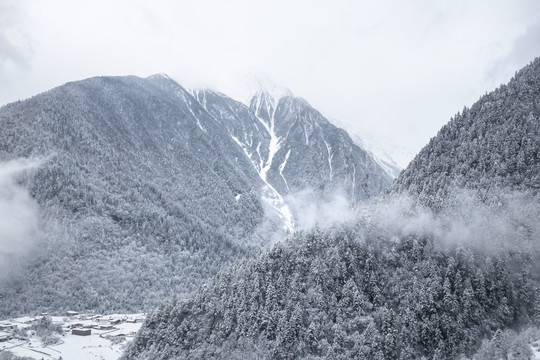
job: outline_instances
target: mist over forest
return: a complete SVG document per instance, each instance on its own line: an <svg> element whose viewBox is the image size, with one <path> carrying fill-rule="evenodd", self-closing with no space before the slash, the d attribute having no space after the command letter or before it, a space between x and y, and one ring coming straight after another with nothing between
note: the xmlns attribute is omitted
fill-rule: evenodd
<svg viewBox="0 0 540 360"><path fill-rule="evenodd" d="M532 358L531 343L540 339L540 280L539 275L540 240L540 58L516 73L514 78L455 115L394 180L392 169L328 120L307 101L288 92L256 91L246 104L209 89L187 90L167 75L99 77L73 82L0 108L0 314L5 318L42 313L62 314L71 309L89 313L148 312L145 323L124 354L123 359L232 359L237 358L308 359L455 359Z"/></svg>

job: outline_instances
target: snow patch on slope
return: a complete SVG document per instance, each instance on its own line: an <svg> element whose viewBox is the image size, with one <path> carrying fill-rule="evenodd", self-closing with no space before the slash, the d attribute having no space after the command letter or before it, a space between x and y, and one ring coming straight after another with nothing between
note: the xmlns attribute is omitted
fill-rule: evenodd
<svg viewBox="0 0 540 360"><path fill-rule="evenodd" d="M194 89L190 91L192 94L199 103L204 109L208 111L207 104L206 92L202 90L198 89Z"/></svg>
<svg viewBox="0 0 540 360"><path fill-rule="evenodd" d="M283 175L283 171L286 165L290 155L291 151L291 149L289 149L282 164L279 167L279 172L288 190L290 191L287 181Z"/></svg>
<svg viewBox="0 0 540 360"><path fill-rule="evenodd" d="M268 147L268 157L264 161L260 152L260 142L257 148L257 151L261 160L258 171L259 175L266 185L267 188L263 190L263 199L275 209L284 223L286 229L292 232L294 229L294 223L291 211L281 195L267 180L267 174L273 163L275 155L279 151L281 138L275 132L275 115L279 99L273 97L267 93L259 92L256 96L256 103L255 114L258 120L267 131L270 136L270 141ZM268 122L257 115L261 109L262 105L269 117ZM290 150L284 162L280 166L280 173L288 189L287 181L283 176L282 171L290 154Z"/></svg>
<svg viewBox="0 0 540 360"><path fill-rule="evenodd" d="M334 179L333 178L333 174L332 159L333 158L332 149L330 145L326 140L324 137L322 137L327 149L328 156L329 172L330 172L329 175L330 180Z"/></svg>
<svg viewBox="0 0 540 360"><path fill-rule="evenodd" d="M275 132L275 115L278 101L273 98L267 94L259 94L257 97L256 116L259 121L265 128L270 136L270 139L268 151L268 157L265 162L261 169L261 176L265 182L266 180L268 171L271 167L274 158L276 154L280 148L280 139ZM265 108L266 112L269 116L269 123L266 122L265 119L259 117L257 114L263 105L263 101Z"/></svg>
<svg viewBox="0 0 540 360"><path fill-rule="evenodd" d="M238 138L231 134L229 134L234 141L238 144L250 160L262 180L265 184L262 190L262 200L275 210L279 217L283 222L285 230L292 232L294 229L294 223L291 210L285 202L283 198L271 184L267 182L265 173L263 177L262 163L262 159L260 164L256 163L247 148ZM257 148L257 151L260 158L260 143Z"/></svg>

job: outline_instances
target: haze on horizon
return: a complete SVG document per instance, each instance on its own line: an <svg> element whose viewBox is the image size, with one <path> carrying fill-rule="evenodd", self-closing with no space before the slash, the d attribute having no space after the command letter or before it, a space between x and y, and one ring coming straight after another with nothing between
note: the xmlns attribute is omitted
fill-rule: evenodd
<svg viewBox="0 0 540 360"><path fill-rule="evenodd" d="M508 81L515 72L540 54L540 2L532 0L460 1L413 1L405 3L396 0L384 2L366 1L315 2L255 1L239 0L224 2L206 0L197 2L160 0L152 2L123 0L90 2L59 0L46 1L26 0L18 1L0 0L0 105L25 98L67 82L99 75L128 75L147 76L160 72L166 73L186 87L211 87L243 101L249 83L261 74L307 100L327 117L355 135L370 134L381 141L416 152L459 110L474 103L481 95Z"/></svg>

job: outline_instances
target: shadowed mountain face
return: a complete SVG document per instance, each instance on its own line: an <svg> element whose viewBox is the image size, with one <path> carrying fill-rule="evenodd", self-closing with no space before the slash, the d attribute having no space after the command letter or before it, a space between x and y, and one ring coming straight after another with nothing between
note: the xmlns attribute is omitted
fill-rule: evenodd
<svg viewBox="0 0 540 360"><path fill-rule="evenodd" d="M536 59L531 64L520 70L509 83L484 96L470 108L466 108L455 116L420 152L393 184L392 193L407 192L416 196L424 203L431 206L440 207L455 188L476 189L481 197L489 197L507 189L530 192L535 195L540 189L540 93L540 59Z"/></svg>
<svg viewBox="0 0 540 360"><path fill-rule="evenodd" d="M101 311L148 309L169 295L190 293L205 279L233 260L251 254L268 244L268 233L284 232L284 226L293 227L294 219L282 197L289 192L283 182L290 176L290 190L304 187L327 188L342 186L340 181L327 181L326 169L321 169L322 176L313 170L323 161L314 156L322 149L324 162L336 161L336 169L343 167L339 152L332 158L324 155L331 152L314 141L297 149L287 142L291 160L299 156L310 170L313 180L300 180L307 172L293 172L280 156L270 157L276 143L272 133L251 109L220 94L205 91L207 98L216 97L215 102L208 102L199 95L195 97L163 74L144 79L133 77L100 77L67 84L26 100L7 105L0 109L0 160L37 159L42 163L35 170L16 173L16 180L35 200L40 218L39 230L30 255L8 279L2 279L0 290L0 312L4 314L62 310L71 308ZM348 172L339 169L344 186L359 200L373 194L355 189L383 189L390 184L381 169L373 166L374 174L361 174L362 153L354 149L343 152L353 158ZM247 149L250 130L255 143ZM372 185L371 179L381 180L382 184ZM249 156L258 150L259 158Z"/></svg>

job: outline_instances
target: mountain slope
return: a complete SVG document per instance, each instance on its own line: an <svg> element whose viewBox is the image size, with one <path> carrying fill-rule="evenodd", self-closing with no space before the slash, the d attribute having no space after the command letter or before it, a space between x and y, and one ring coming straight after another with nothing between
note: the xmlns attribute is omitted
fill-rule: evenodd
<svg viewBox="0 0 540 360"><path fill-rule="evenodd" d="M248 358L295 359L455 359L473 355L484 338L490 338L499 330L540 324L540 283L537 275L540 256L540 200L537 194L540 169L539 149L540 60L538 59L517 74L511 82L486 96L443 128L420 153L395 182L391 192L362 210L354 225L344 225L342 229L318 230L300 234L253 259L238 262L209 281L190 299L165 303L150 317L124 355L125 359L189 358L193 359ZM495 204L477 193L497 196ZM269 109L257 116L268 119ZM450 198L457 186L460 196Z"/></svg>
<svg viewBox="0 0 540 360"><path fill-rule="evenodd" d="M538 284L530 254L501 252L488 255L479 249L458 247L448 251L440 247L439 239L417 233L404 233L389 231L376 227L361 227L301 234L254 259L239 262L204 285L192 299L165 303L149 317L122 359L234 359L257 358L282 359L418 359L422 358L451 359L474 353L484 337L490 337L496 329L505 328L529 321L540 322L540 316L534 304L540 304L540 298L534 289Z"/></svg>
<svg viewBox="0 0 540 360"><path fill-rule="evenodd" d="M540 57L519 71L509 83L484 96L470 108L466 108L455 116L420 152L402 173L392 187L393 192L406 192L416 195L426 204L438 206L454 188L476 189L485 196L486 192L496 193L505 189L536 192L540 189L540 96Z"/></svg>
<svg viewBox="0 0 540 360"><path fill-rule="evenodd" d="M293 230L294 224L293 216L283 197L285 194L278 192L266 178L262 171L265 159L268 157L270 146L270 134L266 128L262 125L248 107L241 103L236 101L221 93L218 93L211 90L195 90L194 95L202 106L225 128L228 135L244 153L244 154L250 161L254 170L259 174L259 178L265 185L263 189L263 199L276 213L282 220L288 230Z"/></svg>
<svg viewBox="0 0 540 360"><path fill-rule="evenodd" d="M334 126L304 100L286 93L275 99L268 92L258 91L251 99L249 109L239 102L233 100L222 94L207 90L198 90L193 94L210 114L224 123L229 133L251 160L261 179L283 196L310 188L320 190L324 193L332 193L339 189L355 202L359 202L375 195L390 186L391 179L367 152L355 145L346 132Z"/></svg>
<svg viewBox="0 0 540 360"><path fill-rule="evenodd" d="M25 273L2 287L1 307L4 312L73 307L104 309L141 309L153 304L171 291L190 292L204 278L232 259L245 254L254 243L249 239L264 215L259 196L261 182L240 149L213 125L214 121L190 94L177 85L175 92L163 91L161 78L142 79L124 76L120 78L95 78L65 85L25 101L5 106L0 113L0 159L46 157L44 163L28 181L29 191L40 207L43 219L42 248ZM28 302L16 301L21 295L29 298Z"/></svg>
<svg viewBox="0 0 540 360"><path fill-rule="evenodd" d="M276 99L266 91L258 91L251 100L249 108L223 94L208 90L194 90L194 95L202 106L219 122L226 128L229 135L242 149L267 187L264 197L274 208L287 224L292 224L295 215L287 206L285 198L290 195L294 196L302 191L310 190L314 192L313 201L324 203L337 194L344 194L352 204L359 203L381 192L390 186L391 179L366 151L356 146L345 131L334 126L304 100L293 96L290 92L284 92Z"/></svg>
<svg viewBox="0 0 540 360"><path fill-rule="evenodd" d="M70 308L106 311L144 310L152 307L171 294L187 294L224 265L266 246L272 233L279 232L283 225L292 226L292 217L281 195L254 164L254 159L246 156L247 135L238 130L242 125L257 134L262 159L267 159L271 139L264 126L247 107L221 95L212 107L195 97L165 75L158 75L145 79L134 77L101 77L70 83L26 100L7 105L0 109L0 161L41 158L41 166L32 172L18 172L16 181L27 189L39 208L40 220L39 240L21 273L0 283L0 311L4 314L65 310ZM376 175L362 174L359 169L355 178L378 179ZM341 177L353 179L353 168ZM353 156L363 156L352 151L352 163L359 162ZM319 180L305 183L325 184ZM388 182L377 185L383 190ZM370 190L376 186L365 183ZM225 111L213 111L223 106Z"/></svg>
<svg viewBox="0 0 540 360"><path fill-rule="evenodd" d="M389 185L391 180L377 163L362 149L356 146L345 131L334 126L303 99L289 95L276 99L266 92L260 92L251 99L250 108L270 134L270 150L261 171L262 175L282 193L294 192L310 187L323 190L323 192L331 192L340 187L343 192L354 202L371 197L379 193Z"/></svg>

